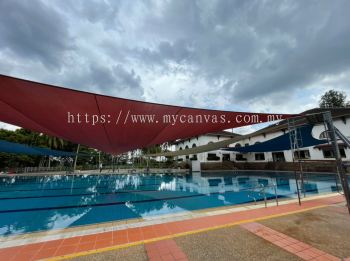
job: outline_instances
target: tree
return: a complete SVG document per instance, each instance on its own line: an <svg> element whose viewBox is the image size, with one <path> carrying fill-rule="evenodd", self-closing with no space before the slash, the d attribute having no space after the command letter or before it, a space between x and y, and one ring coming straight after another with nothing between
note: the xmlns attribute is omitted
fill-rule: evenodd
<svg viewBox="0 0 350 261"><path fill-rule="evenodd" d="M159 145L153 145L153 146L145 148L142 148L143 155L144 154L154 154L162 152L162 147Z"/></svg>
<svg viewBox="0 0 350 261"><path fill-rule="evenodd" d="M343 92L332 90L330 90L323 94L319 102L319 104L320 108L339 107L344 107L349 106L349 102L346 102L346 94Z"/></svg>
<svg viewBox="0 0 350 261"><path fill-rule="evenodd" d="M45 139L46 144L50 149L54 149L63 148L65 144L65 141L62 139L55 137L47 135L43 135L44 141Z"/></svg>

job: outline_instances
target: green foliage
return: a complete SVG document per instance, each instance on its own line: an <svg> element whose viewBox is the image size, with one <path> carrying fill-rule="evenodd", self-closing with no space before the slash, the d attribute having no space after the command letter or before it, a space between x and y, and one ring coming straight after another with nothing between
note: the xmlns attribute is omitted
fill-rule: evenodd
<svg viewBox="0 0 350 261"><path fill-rule="evenodd" d="M150 147L144 148L142 150L143 154L153 154L162 152L162 149L160 145L155 145Z"/></svg>
<svg viewBox="0 0 350 261"><path fill-rule="evenodd" d="M36 166L38 165L40 160L40 156L31 156L19 154L1 153L0 154L0 169L7 167L13 167L32 166Z"/></svg>
<svg viewBox="0 0 350 261"><path fill-rule="evenodd" d="M31 146L45 147L54 149L57 148L68 151L73 151L76 146L75 144L53 137L52 137L35 132L21 128L14 131L2 129L0 129L0 140L5 140L11 142L23 144ZM17 167L38 166L42 156L36 156L20 154L4 153L0 153L0 168L10 167Z"/></svg>
<svg viewBox="0 0 350 261"><path fill-rule="evenodd" d="M44 139L46 144L49 148L54 149L63 148L64 146L65 141L64 140L59 138L46 135L43 135L43 139Z"/></svg>
<svg viewBox="0 0 350 261"><path fill-rule="evenodd" d="M28 130L21 128L14 131L2 129L0 129L0 140L5 140L11 142L23 144L31 146L35 146L76 152L78 145L64 140ZM0 171L8 168L23 167L37 167L43 159L43 156L36 156L20 154L4 153L0 153ZM87 169L97 167L99 160L99 153L97 150L81 145L77 162L77 169ZM142 149L143 154L152 154L167 151L168 146L155 145L148 148ZM115 156L115 163L119 165L128 165L128 154L126 153ZM103 152L100 152L101 161L104 166L111 165L112 161L111 155ZM134 154L134 162L137 164L146 166L146 162L141 155L135 156ZM169 164L173 161L173 157L167 157L167 162L164 163L154 162L154 166L158 167L161 164ZM51 163L51 166L57 165L60 162L56 161Z"/></svg>
<svg viewBox="0 0 350 261"><path fill-rule="evenodd" d="M343 92L341 92L333 90L330 90L323 94L319 102L319 104L320 108L339 107L344 107L349 106L349 102L346 101L346 94Z"/></svg>

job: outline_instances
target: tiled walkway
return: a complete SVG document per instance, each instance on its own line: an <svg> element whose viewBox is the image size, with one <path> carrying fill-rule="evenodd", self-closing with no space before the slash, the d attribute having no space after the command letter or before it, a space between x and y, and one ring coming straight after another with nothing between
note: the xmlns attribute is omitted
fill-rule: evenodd
<svg viewBox="0 0 350 261"><path fill-rule="evenodd" d="M177 246L176 242L172 239L166 239L168 240L163 240L149 243L145 244L145 248L150 261L186 261L188 260L186 256L181 249Z"/></svg>
<svg viewBox="0 0 350 261"><path fill-rule="evenodd" d="M309 245L295 239L265 226L255 222L251 223L247 223L240 226L244 228L258 236L287 251L299 257L304 260L323 261L340 261L341 259L326 253Z"/></svg>
<svg viewBox="0 0 350 261"><path fill-rule="evenodd" d="M45 242L14 247L0 249L0 260L4 260L8 261L19 260L23 261L28 260L36 260L45 258L56 257L57 260L63 257L85 255L91 253L96 253L107 250L117 249L123 247L167 239L178 236L224 227L251 222L276 216L286 215L291 213L324 206L345 201L342 196L334 196L325 198L306 201L300 206L294 203L277 206L249 210L225 214L191 219L148 226L136 228L132 228L96 234L49 241Z"/></svg>

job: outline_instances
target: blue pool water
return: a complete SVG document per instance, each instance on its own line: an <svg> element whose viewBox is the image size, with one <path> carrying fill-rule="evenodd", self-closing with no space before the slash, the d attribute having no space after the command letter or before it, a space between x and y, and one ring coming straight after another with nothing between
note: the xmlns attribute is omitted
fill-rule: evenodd
<svg viewBox="0 0 350 261"><path fill-rule="evenodd" d="M195 173L191 175L157 174L107 175L81 175L71 176L65 175L21 177L0 177L0 235L7 235L56 229L136 218L147 218L158 215L240 204L264 199L261 187L265 187L265 197L270 198L275 198L275 183L278 197L296 197L296 184L294 178L294 173L282 172L236 172ZM336 183L334 174L326 174L316 175L308 175L305 184L306 194L327 193L337 191Z"/></svg>

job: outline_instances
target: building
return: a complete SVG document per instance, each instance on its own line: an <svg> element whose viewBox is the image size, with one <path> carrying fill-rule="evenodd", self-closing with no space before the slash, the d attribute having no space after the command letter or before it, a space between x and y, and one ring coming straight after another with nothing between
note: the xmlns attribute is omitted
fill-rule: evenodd
<svg viewBox="0 0 350 261"><path fill-rule="evenodd" d="M243 153L222 150L218 150L205 153L201 153L197 155L184 156L178 157L184 160L197 159L201 162L220 162L224 161L241 162L293 162L292 151L288 150L269 152L261 152L257 153L253 152ZM252 145L270 140L282 135L288 133L287 121L281 121L281 122L271 125L247 136L232 144L228 147L239 147ZM342 132L346 137L350 138L350 108L337 108L325 109L317 108L301 113L306 114L318 113L324 111L331 111L333 119L334 126ZM211 133L201 136L175 142L176 150L180 150L219 141L230 138L239 136L240 135L228 132L222 132L220 133ZM294 156L307 160L333 160L334 158L332 147L328 144L312 146L300 149L300 154ZM315 124L312 129L312 136L317 139L326 139L325 129L323 124ZM344 143L338 140L341 155L345 161L350 161L350 149Z"/></svg>
<svg viewBox="0 0 350 261"><path fill-rule="evenodd" d="M179 140L173 143L175 146L175 150L182 150L195 147L209 144L236 137L241 136L241 135L234 133L226 131L222 131L220 132L216 132L190 138L186 139ZM229 152L225 152L220 150L216 150L210 152L184 156L179 156L178 159L179 161L194 160L198 160L201 162L217 162L228 161L232 160Z"/></svg>

